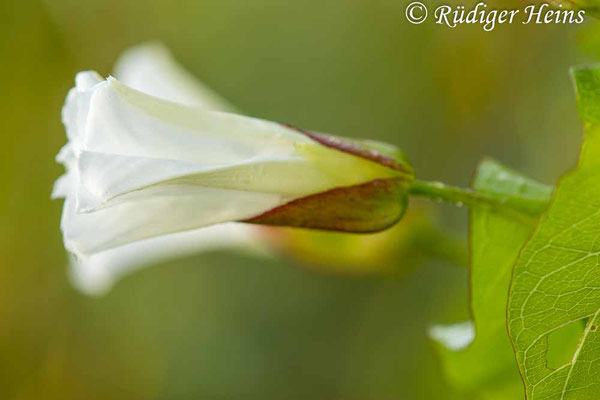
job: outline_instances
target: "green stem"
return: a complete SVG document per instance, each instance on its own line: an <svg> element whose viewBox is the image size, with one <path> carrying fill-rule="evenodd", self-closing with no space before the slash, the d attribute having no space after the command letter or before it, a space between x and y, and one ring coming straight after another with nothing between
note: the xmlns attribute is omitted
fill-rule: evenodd
<svg viewBox="0 0 600 400"><path fill-rule="evenodd" d="M432 182L415 180L408 191L412 195L426 197L438 201L446 201L460 206L464 205L473 208L481 208L504 213L515 217L528 219L539 216L543 207L539 211L531 207L519 207L512 203L509 204L505 198L501 198L468 189L446 185L440 182Z"/></svg>
<svg viewBox="0 0 600 400"><path fill-rule="evenodd" d="M463 188L451 186L438 182L430 182L417 180L413 182L409 191L413 195L421 196L430 198L434 200L449 202L461 206L463 205L471 207L503 207L506 205L496 198L486 194Z"/></svg>

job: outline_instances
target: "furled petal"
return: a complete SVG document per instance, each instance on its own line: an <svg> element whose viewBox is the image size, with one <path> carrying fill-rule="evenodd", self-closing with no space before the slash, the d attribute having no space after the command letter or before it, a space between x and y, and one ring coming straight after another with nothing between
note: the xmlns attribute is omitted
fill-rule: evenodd
<svg viewBox="0 0 600 400"><path fill-rule="evenodd" d="M62 225L66 247L84 262L99 254L132 242L230 221L243 221L357 231L374 231L393 224L404 212L405 187L412 177L412 171L404 161L394 159L365 146L325 135L311 133L276 123L169 102L137 91L112 78L103 82L95 72L84 72L77 75L75 88L70 91L62 114L70 141L56 158L67 167L67 174L55 187L55 197L66 196ZM159 69L167 70L177 66L164 61ZM158 94L165 93L160 86L149 89ZM202 100L186 100L198 106ZM166 96L177 98L173 93Z"/></svg>
<svg viewBox="0 0 600 400"><path fill-rule="evenodd" d="M143 239L174 232L193 229L214 224L251 218L262 210L274 208L286 200L280 194L242 191L196 186L184 186L172 185L148 189L145 197L123 202L111 207L87 213L77 213L74 200L67 197L63 214L62 228L66 247L69 251L81 257L124 244Z"/></svg>
<svg viewBox="0 0 600 400"><path fill-rule="evenodd" d="M71 278L75 286L84 293L97 295L106 293L118 279L147 265L189 254L221 248L233 248L263 255L267 254L257 227L241 223L226 223L207 227L145 239L112 248L84 257L70 257ZM218 111L227 111L234 110L231 106L185 70L175 61L165 47L156 43L137 46L125 52L119 59L114 70L115 76L125 84L145 93L172 101ZM65 165L68 171L55 182L52 198L65 198L70 195L74 195L78 179L74 171L78 163L71 143L66 143L57 156L57 161ZM103 227L103 219L118 220L122 210L118 207L92 215L75 213L75 207L68 203L65 207L64 220L70 220L69 225L86 227L85 225ZM103 79L94 75L90 85L85 85L85 79L81 79L79 91L83 91L84 87L99 83Z"/></svg>
<svg viewBox="0 0 600 400"><path fill-rule="evenodd" d="M292 157L297 155L298 146L313 143L310 139L276 123L232 114L207 111L199 108L180 105L149 96L127 87L112 77L95 87L89 102L89 111L82 135L81 150L111 154L176 160L207 165L228 165L267 156ZM72 102L67 101L65 109L71 108Z"/></svg>
<svg viewBox="0 0 600 400"><path fill-rule="evenodd" d="M280 124L232 114L213 112L164 101L129 88L114 79L93 84L95 74L85 73L65 104L64 115L75 115L73 125L74 149L78 175L76 179L74 211L63 223L65 238L70 250L82 256L134 241L163 234L202 227L217 223L250 219L296 199L342 187L358 185L375 180L397 178L399 171L373 161L370 156L360 157L344 148L340 151L332 145L324 145L299 131ZM84 228L90 224L82 214L118 207L120 212L111 211L90 233Z"/></svg>
<svg viewBox="0 0 600 400"><path fill-rule="evenodd" d="M343 165L358 166L364 161L357 162L352 157L342 153L336 155L336 163L332 164L327 160L318 161L299 157L262 157L247 162L227 165L206 165L163 159L124 156L104 153L82 152L79 160L78 169L81 177L77 194L78 212L87 212L122 202L125 195L127 199L142 198L163 188L178 186L182 195L187 190L195 191L198 186L266 193L279 194L284 201L326 191L335 187L355 185L375 179L390 178L395 177L394 172L385 170L377 174L381 168L375 164L367 162L364 168L351 175L344 173Z"/></svg>
<svg viewBox="0 0 600 400"><path fill-rule="evenodd" d="M51 196L52 199L66 198L72 191L73 184L71 180L72 176L67 172L58 178L54 184Z"/></svg>
<svg viewBox="0 0 600 400"><path fill-rule="evenodd" d="M65 150L61 151L59 154L60 159L67 159L66 154L70 152L76 153L79 147L88 117L90 100L96 86L105 80L100 75L93 71L87 71L77 74L76 79L76 86L70 90L67 96L66 103L62 110L62 120L65 127L69 142Z"/></svg>

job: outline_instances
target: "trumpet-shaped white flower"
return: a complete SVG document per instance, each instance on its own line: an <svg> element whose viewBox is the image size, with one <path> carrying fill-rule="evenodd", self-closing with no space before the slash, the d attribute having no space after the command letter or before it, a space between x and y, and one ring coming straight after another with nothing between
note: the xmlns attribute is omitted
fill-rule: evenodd
<svg viewBox="0 0 600 400"><path fill-rule="evenodd" d="M387 227L399 219L405 208L405 189L412 179L412 170L404 162L376 152L372 146L346 142L327 136L302 131L277 123L170 102L137 91L112 78L105 80L93 72L83 72L76 76L76 87L70 91L62 114L69 141L56 158L67 166L68 173L56 185L55 196L66 198L61 224L66 248L82 261L121 246L163 235L186 231L224 222L239 221L353 231L373 231ZM160 89L163 96L178 100L175 96Z"/></svg>
<svg viewBox="0 0 600 400"><path fill-rule="evenodd" d="M106 293L117 280L144 266L188 254L223 248L234 248L254 254L267 255L268 251L256 229L252 225L239 223L226 223L203 228L169 234L138 241L95 253L85 257L71 257L70 266L70 277L75 286L84 293L96 295ZM116 64L114 73L124 83L142 92L176 102L205 108L209 110L230 111L234 108L195 78L178 64L165 47L157 43L151 43L134 47L124 52ZM76 167L71 148L68 143L58 159L67 164L68 172L56 183L53 197L71 197L65 204L65 213L70 208L76 185ZM86 218L91 231L104 218L103 213L94 213L75 218Z"/></svg>

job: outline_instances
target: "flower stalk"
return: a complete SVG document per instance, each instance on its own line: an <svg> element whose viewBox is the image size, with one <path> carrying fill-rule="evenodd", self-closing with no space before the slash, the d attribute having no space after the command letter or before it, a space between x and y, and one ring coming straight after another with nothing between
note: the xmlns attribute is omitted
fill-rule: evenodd
<svg viewBox="0 0 600 400"><path fill-rule="evenodd" d="M487 209L523 218L535 218L539 216L548 203L548 199L539 199L519 198L518 202L514 201L510 202L505 198L490 194L480 192L465 188L447 185L441 182L435 181L428 181L414 180L409 190L409 195L425 197L439 202L443 201L451 203L460 207L464 205L471 208L480 209Z"/></svg>

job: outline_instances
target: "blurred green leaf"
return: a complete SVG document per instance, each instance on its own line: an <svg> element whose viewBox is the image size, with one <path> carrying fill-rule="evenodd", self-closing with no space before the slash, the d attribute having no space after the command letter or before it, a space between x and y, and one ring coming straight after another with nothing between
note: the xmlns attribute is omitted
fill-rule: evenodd
<svg viewBox="0 0 600 400"><path fill-rule="evenodd" d="M532 232L533 226L498 213L475 208L471 213L471 255L472 261L470 281L471 285L471 305L476 335L474 341L464 350L455 350L440 346L441 356L448 379L458 392L473 399L517 399L523 397L523 386L519 376L512 349L506 330L506 302L512 267L520 249ZM515 201L522 197L527 204L531 201L547 202L552 192L552 188L522 176L494 161L486 160L479 166L473 185L475 190ZM448 331L448 334L456 335L456 331Z"/></svg>
<svg viewBox="0 0 600 400"><path fill-rule="evenodd" d="M600 66L576 69L573 73L576 87L580 114L585 126L586 135L579 164L576 169L564 176L560 183L548 212L542 219L532 237L524 247L514 269L514 275L509 296L509 330L525 385L528 399L537 400L596 399L600 390L600 330L600 280L599 269L600 235ZM548 347L554 343L548 339L553 333L571 325L585 323L585 328L571 354L566 357L567 362L559 366L555 366L556 355L551 361L548 355L556 353Z"/></svg>

